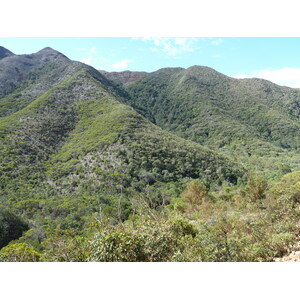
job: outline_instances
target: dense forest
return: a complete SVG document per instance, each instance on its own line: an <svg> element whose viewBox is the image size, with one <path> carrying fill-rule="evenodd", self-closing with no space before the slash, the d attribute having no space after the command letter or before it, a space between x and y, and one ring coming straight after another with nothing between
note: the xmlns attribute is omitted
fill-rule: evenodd
<svg viewBox="0 0 300 300"><path fill-rule="evenodd" d="M233 79L207 67L195 66L188 68L165 68L152 73L124 72L111 74L72 60L49 47L31 55L16 55L0 46L0 261L7 262L55 262L109 262L118 261L131 262L272 261L289 253L299 239L300 229L300 134L300 90L279 86L261 79Z"/></svg>

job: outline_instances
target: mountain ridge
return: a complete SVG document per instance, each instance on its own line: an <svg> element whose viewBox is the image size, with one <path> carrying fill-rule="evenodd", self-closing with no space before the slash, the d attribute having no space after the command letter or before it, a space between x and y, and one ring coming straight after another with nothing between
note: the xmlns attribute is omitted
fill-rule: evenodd
<svg viewBox="0 0 300 300"><path fill-rule="evenodd" d="M111 80L122 83L129 83L134 82L140 79L147 74L147 72L143 72L124 70L126 71L116 72L108 72L104 70L97 70Z"/></svg>
<svg viewBox="0 0 300 300"><path fill-rule="evenodd" d="M0 47L0 60L6 57L16 55L13 53L9 50L1 46Z"/></svg>
<svg viewBox="0 0 300 300"><path fill-rule="evenodd" d="M262 153L277 152L280 159L280 164L284 163L283 157L290 151L297 151L300 144L299 128L299 111L300 95L299 90L286 87L282 87L267 81L256 79L241 80L224 75L208 67L194 66L186 69L178 68L165 68L152 73L126 87L129 94L128 103L145 116L164 130L170 131L176 134L232 156L238 153L248 162L247 156L255 155L261 165L260 157Z"/></svg>
<svg viewBox="0 0 300 300"><path fill-rule="evenodd" d="M43 222L47 222L46 212L50 209L56 212L67 202L73 207L82 206L82 219L97 210L100 204L106 208L110 217L116 220L116 207L121 189L123 196L122 204L124 209L122 218L126 218L130 210L130 199L133 194L141 193L148 185L162 186L199 177L209 185L227 184L232 185L242 180L245 173L244 168L227 157L200 145L186 140L164 131L138 113L126 103L126 93L121 86L117 85L92 67L60 57L54 58L52 49L45 49L41 57L44 62L48 52L51 60L35 70L33 80L20 91L17 98L23 101L21 106L0 119L0 149L2 160L0 165L1 189L0 193L1 205L12 206L15 211L21 204L36 201L41 204L29 210L24 208L23 213L29 219L33 212L42 218ZM15 105L13 94L7 94L4 99L9 99L14 109ZM31 94L31 99L24 101L24 90ZM32 92L40 83L42 87L37 94ZM88 205L81 201L82 197L88 198ZM28 78L22 78L19 83L24 83ZM50 75L56 80L48 80Z"/></svg>

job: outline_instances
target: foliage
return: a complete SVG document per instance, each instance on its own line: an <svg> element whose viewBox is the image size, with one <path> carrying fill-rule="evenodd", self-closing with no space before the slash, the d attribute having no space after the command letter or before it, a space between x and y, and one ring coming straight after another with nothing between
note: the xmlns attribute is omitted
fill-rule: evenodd
<svg viewBox="0 0 300 300"><path fill-rule="evenodd" d="M5 247L0 250L0 257L3 261L16 262L38 262L40 259L41 254L34 250L34 248L24 243L14 243L16 244L11 244Z"/></svg>
<svg viewBox="0 0 300 300"><path fill-rule="evenodd" d="M156 261L272 261L274 257L285 255L295 241L299 232L300 172L290 172L299 166L297 97L298 92L259 81L238 81L226 77L208 68L193 67L186 70L179 68L161 70L144 76L138 81L124 87L111 81L92 68L72 61L48 49L32 58L32 68L21 70L22 76L14 79L6 69L0 76L5 76L11 84L3 86L0 102L0 240L0 261ZM42 63L47 51L59 60ZM269 180L282 177L279 182Z"/></svg>
<svg viewBox="0 0 300 300"><path fill-rule="evenodd" d="M266 192L268 188L268 182L263 178L259 176L255 177L250 175L247 186L247 191L252 202L253 201L261 201L266 198Z"/></svg>
<svg viewBox="0 0 300 300"><path fill-rule="evenodd" d="M299 168L298 158L299 154L297 150L300 144L299 127L299 102L300 94L298 90L278 86L268 81L256 79L239 80L228 77L207 67L195 66L186 69L178 68L165 68L149 74L141 79L125 87L130 96L126 102L158 126L177 135L223 153L240 161L246 166L256 172L258 171L270 178L275 177L279 178L291 169Z"/></svg>
<svg viewBox="0 0 300 300"><path fill-rule="evenodd" d="M28 229L28 224L26 223L17 216L7 210L0 210L0 249L5 246L11 241L16 239L23 235L21 234Z"/></svg>
<svg viewBox="0 0 300 300"><path fill-rule="evenodd" d="M224 187L218 191L209 191L197 181L190 182L180 194L165 191L166 195L177 196L165 202L164 206L159 209L147 201L152 193L156 194L156 189L148 190L148 195L144 202L141 198L131 203L133 213L126 221L116 218L116 223L102 210L88 218L84 218L85 226L64 228L63 218L44 226L44 233L35 229L29 231L14 244L10 244L8 249L13 247L12 256L8 256L6 248L1 258L8 261L23 260L31 261L35 259L30 253L34 251L40 254L37 259L41 261L172 261L271 261L276 257L284 256L295 242L299 229L297 225L300 216L299 209L294 209L298 202L293 203L289 197L283 197L284 192L296 178L298 174L294 174L289 177L285 176L281 182L272 185L268 183L268 188L257 202L256 185L250 190L248 186L242 187ZM16 250L19 246L11 246L25 243L29 248L23 251ZM142 195L138 192L135 197ZM62 228L57 230L56 225ZM257 182L263 182L262 178Z"/></svg>
<svg viewBox="0 0 300 300"><path fill-rule="evenodd" d="M46 239L42 243L43 251L41 259L42 261L65 262L82 262L87 260L89 252L89 246L87 242L87 238L83 236L75 235L74 231L68 230L54 230L53 232L49 231Z"/></svg>
<svg viewBox="0 0 300 300"><path fill-rule="evenodd" d="M169 261L177 250L184 247L180 238L188 235L195 236L196 234L196 230L187 220L179 219L173 219L166 221L162 221L158 222L153 220L145 220L141 219L138 226L134 226L134 228L128 227L113 228L109 230L106 228L101 230L100 233L96 234L91 244L92 249L92 253L89 259L92 261L129 261L133 262L140 261L150 261L154 262L165 261Z"/></svg>

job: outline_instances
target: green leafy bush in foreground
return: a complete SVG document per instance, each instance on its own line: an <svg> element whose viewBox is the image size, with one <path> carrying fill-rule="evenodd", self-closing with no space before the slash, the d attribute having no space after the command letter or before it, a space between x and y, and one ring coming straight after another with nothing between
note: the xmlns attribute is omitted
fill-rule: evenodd
<svg viewBox="0 0 300 300"><path fill-rule="evenodd" d="M2 259L2 261L17 262L37 262L40 260L41 254L34 250L34 248L24 243L16 243L7 246L1 249L0 254L0 259Z"/></svg>

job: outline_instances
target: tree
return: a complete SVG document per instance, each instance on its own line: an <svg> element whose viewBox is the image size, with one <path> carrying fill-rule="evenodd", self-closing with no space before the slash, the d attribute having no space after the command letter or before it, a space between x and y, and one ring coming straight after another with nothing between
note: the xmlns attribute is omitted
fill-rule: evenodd
<svg viewBox="0 0 300 300"><path fill-rule="evenodd" d="M23 232L29 229L28 225L22 220L17 216L7 210L1 210L0 213L0 249L5 246L11 241L17 239L22 236Z"/></svg>
<svg viewBox="0 0 300 300"><path fill-rule="evenodd" d="M24 243L17 243L9 245L8 245L0 250L0 257L3 261L14 262L38 262L41 256L38 252L34 250L34 248Z"/></svg>

